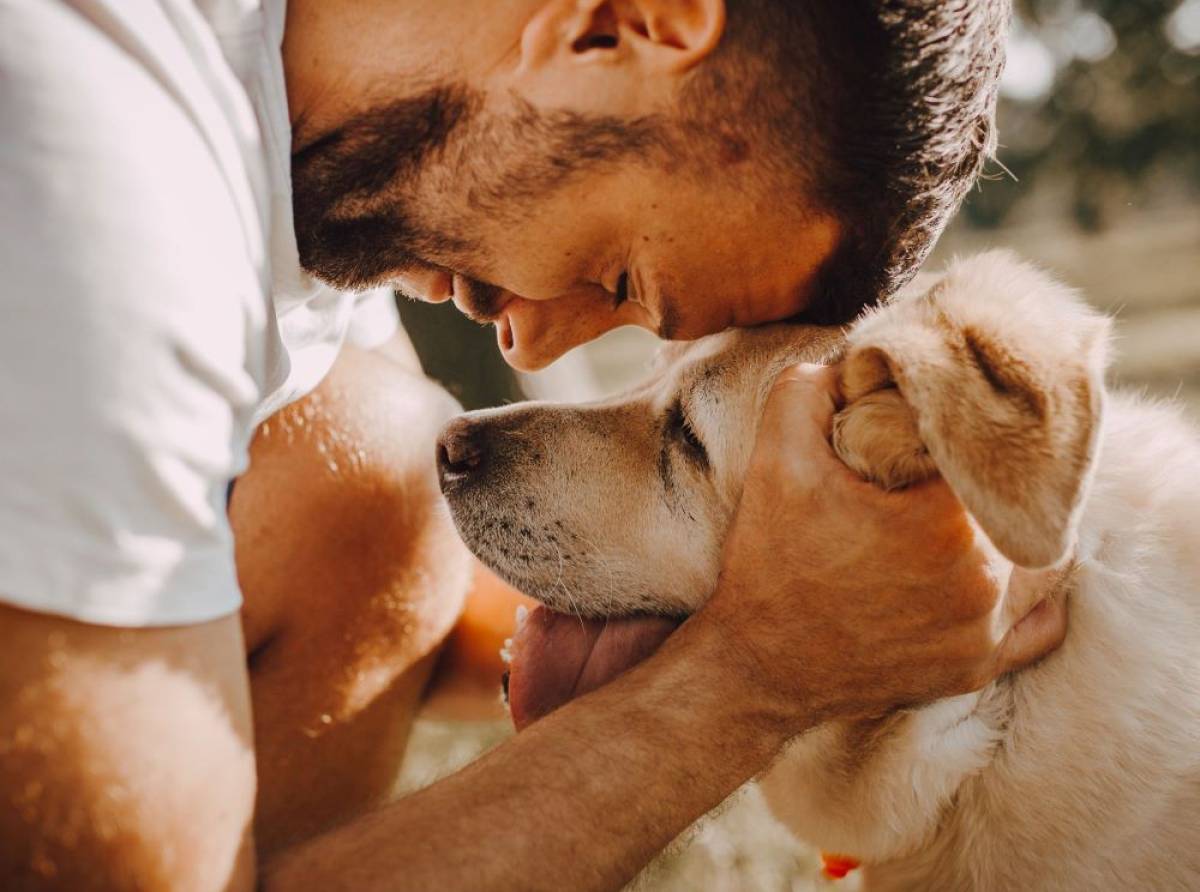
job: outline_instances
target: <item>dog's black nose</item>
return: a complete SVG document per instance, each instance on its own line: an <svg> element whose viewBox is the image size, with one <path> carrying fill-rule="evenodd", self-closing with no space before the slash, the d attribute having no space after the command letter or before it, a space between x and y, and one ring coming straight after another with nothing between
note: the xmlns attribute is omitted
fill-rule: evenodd
<svg viewBox="0 0 1200 892"><path fill-rule="evenodd" d="M440 481L443 489L448 482L459 480L480 472L484 467L487 456L485 425L463 416L450 421L443 429L438 439L437 460Z"/></svg>

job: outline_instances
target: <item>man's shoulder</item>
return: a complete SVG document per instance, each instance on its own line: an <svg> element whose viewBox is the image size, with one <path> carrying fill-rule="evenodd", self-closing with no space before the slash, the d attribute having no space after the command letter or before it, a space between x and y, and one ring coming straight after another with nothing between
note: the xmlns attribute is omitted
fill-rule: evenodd
<svg viewBox="0 0 1200 892"><path fill-rule="evenodd" d="M131 88L141 81L166 85L189 63L187 43L195 28L190 20L178 21L168 17L158 3L146 2L121 3L98 0L84 4L65 0L0 0L0 43L5 49L0 61L7 73L5 95L10 100L31 89L42 96L70 85L89 97L99 93L119 101L118 87Z"/></svg>
<svg viewBox="0 0 1200 892"><path fill-rule="evenodd" d="M33 2L0 0L0 111L5 119L6 145L0 176L68 186L82 204L89 201L93 208L138 207L147 225L169 230L172 217L187 214L197 229L206 214L218 214L223 231L232 228L253 266L265 268L263 166L256 125L244 92L221 58L207 24L196 11L180 15L186 4ZM102 200L106 182L125 197L113 205Z"/></svg>

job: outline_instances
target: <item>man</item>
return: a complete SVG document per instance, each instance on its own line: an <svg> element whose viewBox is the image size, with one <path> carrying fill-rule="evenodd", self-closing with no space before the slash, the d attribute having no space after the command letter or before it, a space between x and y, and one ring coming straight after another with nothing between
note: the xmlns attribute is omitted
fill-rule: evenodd
<svg viewBox="0 0 1200 892"><path fill-rule="evenodd" d="M600 691L565 706L463 772L393 805L383 804L436 649L457 616L470 570L438 504L431 466L433 435L454 407L415 367L385 303L389 285L492 321L509 362L532 369L616 325L634 323L677 338L798 315L842 320L909 277L973 179L989 146L1004 10L999 3L795 4L781 0L320 1L246 2L6 0L0 4L0 211L4 322L0 337L0 596L0 876L5 889L174 889L611 888L620 884L682 828L765 767L786 740L819 722L973 688L1050 650L1063 635L1062 611L1037 603L1037 578L997 575L944 486L887 496L857 480L831 457L825 437L834 399L829 374L803 368L783 375L772 396L716 596L653 657ZM839 571L853 542L854 579Z"/></svg>

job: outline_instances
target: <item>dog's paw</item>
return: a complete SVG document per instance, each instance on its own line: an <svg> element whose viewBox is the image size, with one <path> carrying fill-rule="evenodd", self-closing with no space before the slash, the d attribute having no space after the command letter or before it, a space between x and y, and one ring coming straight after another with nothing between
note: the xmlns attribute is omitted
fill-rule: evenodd
<svg viewBox="0 0 1200 892"><path fill-rule="evenodd" d="M838 368L838 388L844 407L833 419L832 445L840 459L863 478L888 490L898 489L929 478L938 473L933 459L922 440L914 410L898 389L886 352L868 347L849 352Z"/></svg>
<svg viewBox="0 0 1200 892"><path fill-rule="evenodd" d="M834 421L834 449L852 469L888 488L906 485L940 473L1000 551L1022 567L1052 566L1069 551L1097 452L1102 410L1108 320L1050 277L1004 253L991 253L953 264L943 276L923 292L900 298L864 316L851 330L838 378L844 407Z"/></svg>
<svg viewBox="0 0 1200 892"><path fill-rule="evenodd" d="M894 386L863 395L837 414L833 418L832 443L835 452L844 463L863 478L887 490L898 489L935 476L937 469L932 457L921 440L912 409Z"/></svg>

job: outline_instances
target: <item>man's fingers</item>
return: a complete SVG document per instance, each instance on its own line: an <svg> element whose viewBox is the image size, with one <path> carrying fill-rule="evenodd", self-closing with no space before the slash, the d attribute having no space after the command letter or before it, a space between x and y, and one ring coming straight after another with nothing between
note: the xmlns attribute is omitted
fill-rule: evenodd
<svg viewBox="0 0 1200 892"><path fill-rule="evenodd" d="M767 400L759 433L759 441L779 450L778 458L800 460L810 467L826 468L829 461L838 463L829 442L837 392L836 372L834 368L805 363L785 369L776 379Z"/></svg>
<svg viewBox="0 0 1200 892"><path fill-rule="evenodd" d="M825 438L830 433L838 390L836 368L810 363L801 363L785 369L776 377L764 411L765 419L777 420L782 423L802 421L807 422L816 422Z"/></svg>
<svg viewBox="0 0 1200 892"><path fill-rule="evenodd" d="M1070 566L1035 570L1019 567L1013 568L1004 597L1000 631L1006 632L1026 616L1042 601L1062 590L1070 572Z"/></svg>
<svg viewBox="0 0 1200 892"><path fill-rule="evenodd" d="M1066 599L1059 594L1042 600L1007 632L1002 640L996 654L997 675L1027 667L1058 647L1065 638L1067 623Z"/></svg>
<svg viewBox="0 0 1200 892"><path fill-rule="evenodd" d="M1013 570L1005 596L1003 610L1003 621L1008 628L996 653L997 674L1017 670L1035 662L1061 644L1066 632L1066 583L1072 569L1068 566L1050 569L1032 570L1018 567Z"/></svg>

